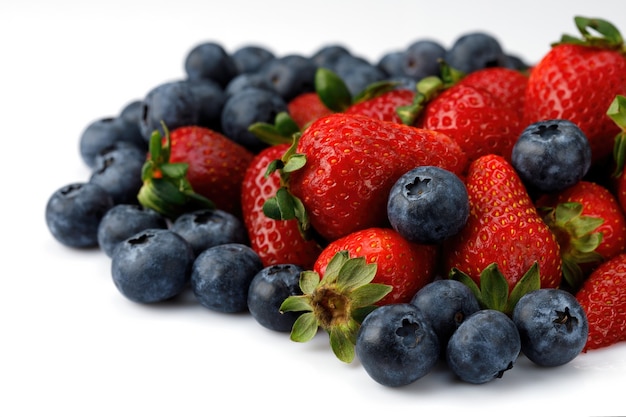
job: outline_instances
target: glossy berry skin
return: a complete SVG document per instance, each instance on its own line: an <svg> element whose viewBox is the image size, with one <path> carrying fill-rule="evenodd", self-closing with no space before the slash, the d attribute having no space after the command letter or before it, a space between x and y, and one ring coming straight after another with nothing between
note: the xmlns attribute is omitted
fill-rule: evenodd
<svg viewBox="0 0 626 417"><path fill-rule="evenodd" d="M465 85L469 85L489 92L492 97L499 101L501 105L512 109L522 118L524 109L525 93L528 82L528 76L519 71L505 67L490 67L478 70L466 75L461 81Z"/></svg>
<svg viewBox="0 0 626 417"><path fill-rule="evenodd" d="M502 377L505 372L512 368L518 357L521 350L521 340L515 323L505 314L497 310L485 309L477 312L466 319L451 336L446 349L446 360L449 367L456 376L463 381L475 384L483 384Z"/></svg>
<svg viewBox="0 0 626 417"><path fill-rule="evenodd" d="M591 165L591 148L585 134L572 121L561 119L555 120L546 120L534 123L525 128L520 135L513 148L510 161L523 181L532 188L545 192L560 191L577 183L586 175Z"/></svg>
<svg viewBox="0 0 626 417"><path fill-rule="evenodd" d="M189 80L197 80L208 79L216 82L223 87L238 73L237 68L233 59L224 48L222 45L214 42L204 42L193 47L188 53L184 61L184 68Z"/></svg>
<svg viewBox="0 0 626 417"><path fill-rule="evenodd" d="M456 174L441 168L433 166L420 166L402 175L390 190L387 206L387 215L392 227L406 239L415 243L433 244L438 243L458 233L465 225L469 216L469 201L465 184Z"/></svg>
<svg viewBox="0 0 626 417"><path fill-rule="evenodd" d="M440 43L429 39L421 39L410 44L404 52L404 56L402 70L402 74L418 81L428 76L437 76L440 72L440 65L439 60L445 58L446 50Z"/></svg>
<svg viewBox="0 0 626 417"><path fill-rule="evenodd" d="M96 164L89 178L89 182L100 186L107 191L112 198L115 204L138 204L137 195L143 183L141 177L142 168L146 159L146 154L139 151L133 147L117 147L107 150L97 156Z"/></svg>
<svg viewBox="0 0 626 417"><path fill-rule="evenodd" d="M289 54L266 61L256 72L272 84L275 92L287 103L297 96L303 93L315 91L314 82L315 74L317 67L311 58L296 54Z"/></svg>
<svg viewBox="0 0 626 417"><path fill-rule="evenodd" d="M622 253L605 262L595 269L587 279L581 289L576 294L577 299L585 311L589 322L589 337L582 351L586 351L610 346L626 339L626 253Z"/></svg>
<svg viewBox="0 0 626 417"><path fill-rule="evenodd" d="M198 110L196 104L196 99L193 93L190 83L183 81L173 81L160 84L151 89L142 100L142 117L139 123L140 129L143 136L147 142L154 131L159 130L163 136L164 134L162 127L163 122L170 131L183 126L198 125Z"/></svg>
<svg viewBox="0 0 626 417"><path fill-rule="evenodd" d="M416 381L429 373L438 362L440 348L438 339L430 324L419 309L411 304L392 304L378 308L366 316L362 323L358 333L355 348L356 354L364 368L370 377L380 384L391 387L404 386Z"/></svg>
<svg viewBox="0 0 626 417"><path fill-rule="evenodd" d="M279 332L290 332L295 321L299 316L300 312L280 312L280 307L284 300L289 296L302 294L299 284L300 274L303 270L300 266L289 264L278 264L266 267L256 274L250 283L247 302L249 312L256 321L264 327L271 330Z"/></svg>
<svg viewBox="0 0 626 417"><path fill-rule="evenodd" d="M520 334L522 353L537 365L549 367L562 365L571 361L581 352L587 340L589 328L587 318L583 308L572 293L558 289L539 289L525 294L519 299L512 313L512 318L517 327Z"/></svg>
<svg viewBox="0 0 626 417"><path fill-rule="evenodd" d="M212 247L202 252L193 263L191 278L191 288L196 298L201 305L211 310L224 313L237 313L247 311L247 303L249 287L254 277L263 267L261 260L255 252L248 246L237 243L230 243Z"/></svg>
<svg viewBox="0 0 626 417"><path fill-rule="evenodd" d="M99 224L109 209L115 206L112 197L99 185L90 183L76 182L64 186L56 190L48 199L45 210L45 217L47 228L56 240L66 246L76 248L89 248L98 246L97 236Z"/></svg>
<svg viewBox="0 0 626 417"><path fill-rule="evenodd" d="M397 89L382 94L367 100L353 104L344 112L348 114L358 114L381 120L399 123L403 123L396 110L401 106L406 106L411 104L416 92L405 89Z"/></svg>
<svg viewBox="0 0 626 417"><path fill-rule="evenodd" d="M288 113L301 130L302 129L309 124L321 117L331 114L333 112L324 105L316 92L307 92L299 95L292 99L288 104Z"/></svg>
<svg viewBox="0 0 626 417"><path fill-rule="evenodd" d="M456 329L463 323L465 319L480 309L478 301L469 288L465 285L458 281L449 279L438 279L426 285L417 292L410 302L422 311L427 321L430 322L438 338L444 354L449 339Z"/></svg>
<svg viewBox="0 0 626 417"><path fill-rule="evenodd" d="M437 265L438 246L413 243L408 241L391 228L367 228L349 234L330 243L322 251L314 264L314 270L323 277L326 267L335 254L345 249L351 257L365 257L366 263L377 263L377 272L372 282L389 285L393 287L392 291L379 301L378 306L393 303L408 303L418 290L434 279Z"/></svg>
<svg viewBox="0 0 626 417"><path fill-rule="evenodd" d="M453 68L468 74L481 69L491 67L505 67L508 61L507 58L499 41L490 34L482 32L472 32L463 35L456 39L452 46L448 49L445 55L445 61Z"/></svg>
<svg viewBox="0 0 626 417"><path fill-rule="evenodd" d="M169 229L177 233L187 241L191 246L196 257L202 252L208 248L222 244L231 243L236 243L247 244L247 238L246 231L242 221L234 215L219 209L204 209L191 212L185 213L176 218Z"/></svg>
<svg viewBox="0 0 626 417"><path fill-rule="evenodd" d="M135 204L118 204L108 210L100 222L97 235L99 246L107 256L112 257L116 246L121 242L140 232L150 229L167 229L168 225L166 220L162 215L155 211Z"/></svg>
<svg viewBox="0 0 626 417"><path fill-rule="evenodd" d="M112 256L111 271L113 281L118 290L128 299L140 303L154 303L167 300L181 293L189 281L190 274L193 261L193 253L188 243L177 234L166 229L148 229L134 235L117 245Z"/></svg>

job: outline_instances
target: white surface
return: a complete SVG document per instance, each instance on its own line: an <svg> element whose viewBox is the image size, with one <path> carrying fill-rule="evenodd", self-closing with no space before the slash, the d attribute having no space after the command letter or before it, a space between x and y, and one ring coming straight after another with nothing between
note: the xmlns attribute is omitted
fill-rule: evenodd
<svg viewBox="0 0 626 417"><path fill-rule="evenodd" d="M183 76L183 57L195 43L216 39L230 50L250 42L269 46L279 55L293 52L309 54L325 43L339 42L369 59L378 59L386 51L403 48L421 37L437 38L447 46L464 31L480 29L495 33L507 50L535 63L564 32L575 34L573 15L607 17L626 32L626 15L620 1L450 1L326 1L294 2L226 0L219 2L178 0L174 2L118 0L106 2L5 0L0 6L0 118L2 125L2 206L2 299L0 303L0 416L140 416L181 415L251 415L256 412L282 414L299 409L303 415L335 415L340 412L374 415L407 411L414 415L444 415L455 410L469 416L522 412L541 416L556 408L563 415L614 415L626 413L623 396L626 379L626 344L591 352L558 369L538 369L523 359L500 380L480 386L458 383L443 366L408 388L388 389L373 382L358 364L346 365L333 358L323 334L307 345L290 342L287 336L263 329L248 315L229 316L207 311L194 302L148 306L133 304L118 293L109 277L109 259L101 252L71 250L55 242L44 225L44 207L49 195L62 185L89 177L78 153L78 137L86 125L94 119L115 114L129 101L141 97L157 83Z"/></svg>

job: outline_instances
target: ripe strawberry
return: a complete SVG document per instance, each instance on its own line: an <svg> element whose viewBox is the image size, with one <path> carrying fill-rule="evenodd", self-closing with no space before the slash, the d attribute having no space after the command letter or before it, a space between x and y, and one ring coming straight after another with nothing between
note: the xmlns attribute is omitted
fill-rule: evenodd
<svg viewBox="0 0 626 417"><path fill-rule="evenodd" d="M246 169L254 156L250 151L219 133L208 128L196 126L188 126L175 129L171 133L170 163L175 163L179 162L188 164L187 177L195 192L213 201L218 208L236 215L241 216L240 194L243 177Z"/></svg>
<svg viewBox="0 0 626 417"><path fill-rule="evenodd" d="M288 112L291 117L298 126L301 129L320 117L325 116L332 113L332 110L328 109L323 103L316 92L307 92L299 95L292 99L288 104Z"/></svg>
<svg viewBox="0 0 626 417"><path fill-rule="evenodd" d="M539 215L522 182L512 166L500 155L485 155L472 162L469 167L466 182L470 204L470 216L465 226L460 233L444 243L444 265L447 271L457 269L465 273L479 285L481 272L495 263L508 283L509 293L513 290L517 283L536 262L539 266L540 286L551 288L558 287L561 280L561 259L559 255L559 246L555 237Z"/></svg>
<svg viewBox="0 0 626 417"><path fill-rule="evenodd" d="M251 247L259 256L265 266L277 264L296 264L308 270L312 267L321 250L314 240L305 240L302 236L295 221L274 220L266 216L263 212L263 205L268 198L275 195L280 186L280 178L276 176L265 176L268 165L274 160L279 159L289 147L289 143L268 147L255 156L249 165L245 173L241 193L241 200L244 223L248 232Z"/></svg>
<svg viewBox="0 0 626 417"><path fill-rule="evenodd" d="M613 148L613 139L620 130L605 113L607 109L617 94L626 94L626 60L624 43L619 31L608 22L598 19L577 18L575 22L584 39L576 39L570 36L564 36L537 64L530 74L525 99L524 117L526 124L547 119L568 119L578 125L588 138L592 151L592 161L595 163L609 156ZM588 28L601 33L601 37L592 36Z"/></svg>
<svg viewBox="0 0 626 417"><path fill-rule="evenodd" d="M502 105L513 109L520 113L520 118L523 113L526 87L528 82L528 77L521 72L509 68L501 67L489 67L471 73L461 79L460 83L483 89L487 91L494 97L500 101Z"/></svg>
<svg viewBox="0 0 626 417"><path fill-rule="evenodd" d="M324 276L327 265L335 254L343 250L347 251L351 257L365 257L366 263L377 263L377 272L372 282L389 285L393 287L392 291L381 300L377 305L408 302L419 289L434 279L436 270L438 246L418 244L409 242L393 229L387 228L369 228L354 232L330 243L321 252L314 265L314 269L320 276Z"/></svg>
<svg viewBox="0 0 626 417"><path fill-rule="evenodd" d="M588 339L583 351L609 346L626 339L626 253L622 253L603 263L591 273L581 289L576 293L576 297L585 311L589 324L589 332Z"/></svg>
<svg viewBox="0 0 626 417"><path fill-rule="evenodd" d="M466 156L455 141L444 134L399 124L377 120L365 116L338 113L319 119L303 132L297 144L296 152L286 166L296 165L298 169L289 168L288 186L298 206L302 204L315 231L330 242L350 233L364 228L387 225L386 206L389 191L397 179L407 171L421 165L435 165L461 175L466 165ZM287 210L281 209L274 212L282 215ZM275 199L272 203L281 203L280 199ZM274 215L274 218L286 218Z"/></svg>
<svg viewBox="0 0 626 417"><path fill-rule="evenodd" d="M397 112L399 107L409 105L414 100L415 92L409 90L400 89L389 91L377 96L353 104L345 110L345 113L352 114L358 114L363 115L381 120L389 121L399 123L403 123Z"/></svg>

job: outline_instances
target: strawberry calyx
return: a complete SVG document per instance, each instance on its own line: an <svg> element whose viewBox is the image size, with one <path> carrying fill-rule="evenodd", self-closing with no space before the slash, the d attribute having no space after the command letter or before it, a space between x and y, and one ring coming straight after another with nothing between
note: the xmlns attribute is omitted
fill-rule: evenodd
<svg viewBox="0 0 626 417"><path fill-rule="evenodd" d="M187 178L188 163L169 163L171 144L169 131L163 123L164 138L157 129L152 133L149 143L149 152L148 157L142 168L142 184L137 197L140 204L144 207L154 210L171 219L175 219L180 215L191 210L207 208L211 209L215 208L214 202L195 192Z"/></svg>
<svg viewBox="0 0 626 417"><path fill-rule="evenodd" d="M539 207L543 219L555 236L559 244L563 263L563 277L571 292L575 292L582 286L585 276L581 265L602 261L602 256L596 251L602 240L602 233L595 230L604 223L604 219L596 217L582 215L583 205L578 202L564 202L552 207Z"/></svg>
<svg viewBox="0 0 626 417"><path fill-rule="evenodd" d="M481 307L485 309L494 309L502 312L510 316L515 306L521 297L529 292L540 288L541 282L538 262L534 262L528 270L517 282L511 290L509 290L509 284L495 262L486 267L480 274L478 283L467 274L457 268L452 268L447 278L459 281L464 284L470 289L477 299Z"/></svg>
<svg viewBox="0 0 626 417"><path fill-rule="evenodd" d="M254 123L248 127L248 131L249 131L262 141L270 146L292 142L293 138L293 135L299 133L300 129L296 123L287 112L282 111L275 116L274 123L260 122Z"/></svg>
<svg viewBox="0 0 626 417"><path fill-rule="evenodd" d="M384 284L372 283L377 271L377 263L366 263L365 257L350 257L347 251L343 250L336 253L329 262L322 278L316 271L305 271L301 273L299 284L303 294L291 296L285 299L280 307L280 312L303 312L294 323L290 336L291 340L298 342L307 342L315 336L320 328L328 333L331 348L336 357L343 362L350 363L354 359L356 339L360 324L367 314L376 308L375 304L391 291L392 287Z"/></svg>
<svg viewBox="0 0 626 417"><path fill-rule="evenodd" d="M589 18L580 16L576 16L574 22L582 37L577 37L567 34L563 34L561 40L552 44L554 46L561 44L571 44L606 49L617 50L626 55L626 48L623 37L618 29L613 24L606 20L598 18Z"/></svg>
<svg viewBox="0 0 626 417"><path fill-rule="evenodd" d="M617 177L621 176L626 160L626 97L619 95L617 95L609 107L606 114L610 117L621 130L616 136L615 139L613 151L613 156L615 164L615 169L612 175L617 178Z"/></svg>

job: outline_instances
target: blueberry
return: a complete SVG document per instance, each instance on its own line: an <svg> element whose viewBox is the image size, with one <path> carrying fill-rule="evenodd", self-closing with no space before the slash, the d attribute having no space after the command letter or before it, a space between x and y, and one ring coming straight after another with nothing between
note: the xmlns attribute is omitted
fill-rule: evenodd
<svg viewBox="0 0 626 417"><path fill-rule="evenodd" d="M109 209L100 222L97 235L98 243L107 256L112 257L115 248L119 243L140 232L150 229L167 229L167 221L162 215L155 211L133 204L119 204Z"/></svg>
<svg viewBox="0 0 626 417"><path fill-rule="evenodd" d="M171 299L182 292L189 280L191 268L193 261L193 255L190 245L179 235L166 229L148 229L134 235L118 244L113 252L111 270L114 283L118 290L128 299L140 303L153 303Z"/></svg>
<svg viewBox="0 0 626 417"><path fill-rule="evenodd" d="M389 194L387 208L388 217L392 227L405 238L410 241L428 244L441 242L459 232L465 224L469 216L469 201L466 188L462 180L452 172L433 166L420 166L402 175L393 186Z"/></svg>
<svg viewBox="0 0 626 417"><path fill-rule="evenodd" d="M265 78L259 74L255 73L242 73L232 79L230 83L225 87L224 91L227 98L235 94L244 89L252 87L266 90L271 91L275 91L272 84Z"/></svg>
<svg viewBox="0 0 626 417"><path fill-rule="evenodd" d="M349 49L345 46L341 44L326 44L313 53L311 57L316 66L326 68L333 70L337 62L341 57L346 56L351 56L352 54Z"/></svg>
<svg viewBox="0 0 626 417"><path fill-rule="evenodd" d="M98 162L89 178L89 182L99 185L106 190L113 199L114 204L138 204L137 195L143 183L141 175L143 166L146 159L146 154L131 147L115 147L99 155L97 159Z"/></svg>
<svg viewBox="0 0 626 417"><path fill-rule="evenodd" d="M421 288L414 296L411 303L421 310L432 326L437 335L444 354L449 339L456 329L463 323L465 319L481 309L480 308L478 301L470 289L465 285L459 281L448 279L440 279L432 282Z"/></svg>
<svg viewBox="0 0 626 417"><path fill-rule="evenodd" d="M463 381L476 384L482 384L503 376L504 372L512 368L519 355L521 348L521 343L519 333L515 324L509 316L497 310L486 309L476 312L467 318L450 337L446 351L446 358L449 368Z"/></svg>
<svg viewBox="0 0 626 417"><path fill-rule="evenodd" d="M376 65L380 69L388 76L386 77L404 76L404 65L405 55L404 51L391 51L384 54L380 59Z"/></svg>
<svg viewBox="0 0 626 417"><path fill-rule="evenodd" d="M120 113L120 117L125 120L131 123L138 125L141 119L142 109L142 100L132 100L125 105L122 109Z"/></svg>
<svg viewBox="0 0 626 417"><path fill-rule="evenodd" d="M206 42L197 45L190 50L185 58L184 65L185 71L189 80L197 80L208 79L217 82L221 87L225 87L230 80L238 73L234 60L220 44L213 42Z"/></svg>
<svg viewBox="0 0 626 417"><path fill-rule="evenodd" d="M407 304L390 304L382 306L367 315L363 321L359 330L355 346L356 355L370 377L379 383L386 386L395 387L407 385L421 378L430 372L438 361L440 348L437 337L430 324L419 309L413 305Z"/></svg>
<svg viewBox="0 0 626 417"><path fill-rule="evenodd" d="M532 187L545 192L559 191L571 186L580 181L589 170L591 165L591 149L587 138L577 125L566 119L555 119L533 123L524 129L513 147L511 159L512 164L523 181Z"/></svg>
<svg viewBox="0 0 626 417"><path fill-rule="evenodd" d="M272 59L267 62L259 69L257 73L267 80L272 85L274 89L282 98L286 103L302 93L315 91L314 81L317 68L312 59L296 54L292 54Z"/></svg>
<svg viewBox="0 0 626 417"><path fill-rule="evenodd" d="M196 104L197 100L193 93L191 85L189 82L179 80L167 82L158 85L149 91L142 101L142 117L140 121L140 125L141 133L147 142L155 130L159 130L163 134L161 123L165 124L170 132L178 127L194 125L198 124L199 111Z"/></svg>
<svg viewBox="0 0 626 417"><path fill-rule="evenodd" d="M197 110L197 125L209 128L216 131L221 131L221 112L226 99L226 94L221 86L217 83L211 80L190 80L186 82L189 84L195 103L194 105Z"/></svg>
<svg viewBox="0 0 626 417"><path fill-rule="evenodd" d="M571 361L581 352L586 343L588 335L588 321L585 312L575 297L570 293L561 289L545 288L529 292L521 297L514 308L512 316L520 334L522 351L531 361L539 365L549 367L562 365Z"/></svg>
<svg viewBox="0 0 626 417"><path fill-rule="evenodd" d="M275 58L275 54L266 47L255 45L245 45L234 51L231 56L236 68L237 68L238 74L255 73L263 65L270 60Z"/></svg>
<svg viewBox="0 0 626 417"><path fill-rule="evenodd" d="M99 225L108 210L114 206L112 197L99 185L90 183L76 182L62 187L55 191L48 200L45 210L45 216L47 227L55 239L66 246L77 248L89 248L98 246L97 234Z"/></svg>
<svg viewBox="0 0 626 417"><path fill-rule="evenodd" d="M145 142L140 134L136 125L121 117L108 117L93 121L87 126L81 134L79 141L79 152L84 163L90 168L94 168L96 164L96 157L105 150L120 143L122 143L136 147L139 150L147 150L147 142Z"/></svg>
<svg viewBox="0 0 626 417"><path fill-rule="evenodd" d="M299 284L300 275L303 270L300 266L289 264L278 264L265 267L256 274L250 283L247 302L248 309L254 319L265 328L280 332L290 332L296 319L300 316L301 312L288 312L284 313L280 312L280 307L284 300L290 296L302 294Z"/></svg>
<svg viewBox="0 0 626 417"><path fill-rule="evenodd" d="M248 246L237 243L230 243L212 247L205 250L194 260L191 277L191 285L193 292L200 304L209 309L224 313L236 313L246 311L249 287L254 277L263 267L260 257Z"/></svg>
<svg viewBox="0 0 626 417"><path fill-rule="evenodd" d="M426 39L422 39L414 42L407 48L404 54L403 69L403 74L412 78L418 81L428 76L436 76L440 74L440 60L445 58L446 50L441 44L435 41Z"/></svg>
<svg viewBox="0 0 626 417"><path fill-rule="evenodd" d="M344 56L339 58L335 68L335 73L343 80L352 96L356 96L373 83L387 79L387 74L375 65L372 64L361 58L350 56Z"/></svg>
<svg viewBox="0 0 626 417"><path fill-rule="evenodd" d="M172 224L170 229L180 235L189 242L196 256L208 248L222 244L231 243L240 243L245 244L247 241L247 233L242 221L234 215L219 209L205 209L182 214Z"/></svg>
<svg viewBox="0 0 626 417"><path fill-rule="evenodd" d="M499 41L493 36L487 33L481 32L472 32L459 37L447 51L445 56L445 60L449 66L460 71L467 74L482 69L490 67L506 67L508 62L507 57Z"/></svg>
<svg viewBox="0 0 626 417"><path fill-rule="evenodd" d="M263 122L273 124L278 113L287 111L287 106L285 102L278 93L257 88L247 88L233 95L227 99L221 114L221 124L224 135L248 149L255 152L268 146L252 133L248 130L249 126L256 122Z"/></svg>

